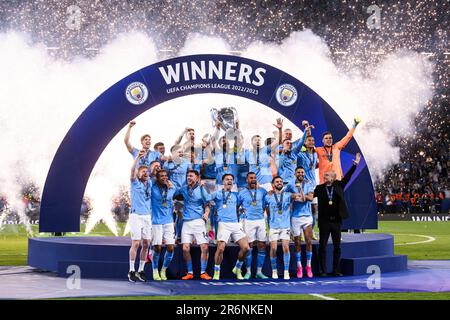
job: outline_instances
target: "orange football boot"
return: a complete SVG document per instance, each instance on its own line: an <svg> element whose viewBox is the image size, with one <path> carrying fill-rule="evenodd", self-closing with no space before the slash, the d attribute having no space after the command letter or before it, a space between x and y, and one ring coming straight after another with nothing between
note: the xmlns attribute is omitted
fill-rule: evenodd
<svg viewBox="0 0 450 320"><path fill-rule="evenodd" d="M205 272L201 274L200 278L204 280L212 280L212 277L210 276Z"/></svg>

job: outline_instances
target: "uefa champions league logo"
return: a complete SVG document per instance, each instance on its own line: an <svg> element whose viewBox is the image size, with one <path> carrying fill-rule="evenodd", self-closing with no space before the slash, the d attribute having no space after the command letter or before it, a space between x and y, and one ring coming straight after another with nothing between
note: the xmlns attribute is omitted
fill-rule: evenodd
<svg viewBox="0 0 450 320"><path fill-rule="evenodd" d="M279 103L283 106L287 106L285 107L291 106L296 102L298 95L297 90L293 85L289 84L283 84L278 87L278 88L276 92L276 98Z"/></svg>
<svg viewBox="0 0 450 320"><path fill-rule="evenodd" d="M129 84L127 88L126 89L126 94L127 100L131 103L135 105L140 105L144 103L147 100L148 96L148 90L146 86L143 83L139 82L134 82L130 84Z"/></svg>

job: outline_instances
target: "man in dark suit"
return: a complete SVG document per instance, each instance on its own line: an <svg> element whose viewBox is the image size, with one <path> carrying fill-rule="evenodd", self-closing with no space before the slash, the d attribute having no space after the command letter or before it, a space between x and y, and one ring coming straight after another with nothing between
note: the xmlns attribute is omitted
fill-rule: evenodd
<svg viewBox="0 0 450 320"><path fill-rule="evenodd" d="M324 173L324 183L316 186L313 196L318 198L318 209L319 213L318 217L319 235L320 239L319 244L320 272L320 276L326 276L326 248L329 236L331 234L333 245L333 276L342 276L339 270L340 258L341 228L343 219L346 219L349 215L344 196L344 189L346 185L350 180L360 160L361 156L358 152L351 168L345 175L342 180L336 180L336 173L333 171L328 171Z"/></svg>

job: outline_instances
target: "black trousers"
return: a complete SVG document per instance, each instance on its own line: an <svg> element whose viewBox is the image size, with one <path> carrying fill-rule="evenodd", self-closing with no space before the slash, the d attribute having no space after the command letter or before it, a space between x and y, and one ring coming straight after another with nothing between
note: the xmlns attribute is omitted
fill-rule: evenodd
<svg viewBox="0 0 450 320"><path fill-rule="evenodd" d="M341 242L341 222L331 221L324 220L326 221L319 221L319 250L320 268L322 273L327 273L326 255L326 251L328 240L331 233L333 247L333 272L339 272L340 260L341 250L340 246Z"/></svg>

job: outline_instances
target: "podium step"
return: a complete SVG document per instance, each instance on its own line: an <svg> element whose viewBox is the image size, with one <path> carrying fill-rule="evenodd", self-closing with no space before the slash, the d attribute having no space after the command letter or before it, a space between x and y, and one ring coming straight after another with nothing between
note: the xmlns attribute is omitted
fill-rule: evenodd
<svg viewBox="0 0 450 320"><path fill-rule="evenodd" d="M380 268L381 273L390 272L403 271L407 270L407 255L385 255L383 256L362 257L352 258L341 258L341 270L343 274L348 275L356 275L371 274L369 267L376 266Z"/></svg>

